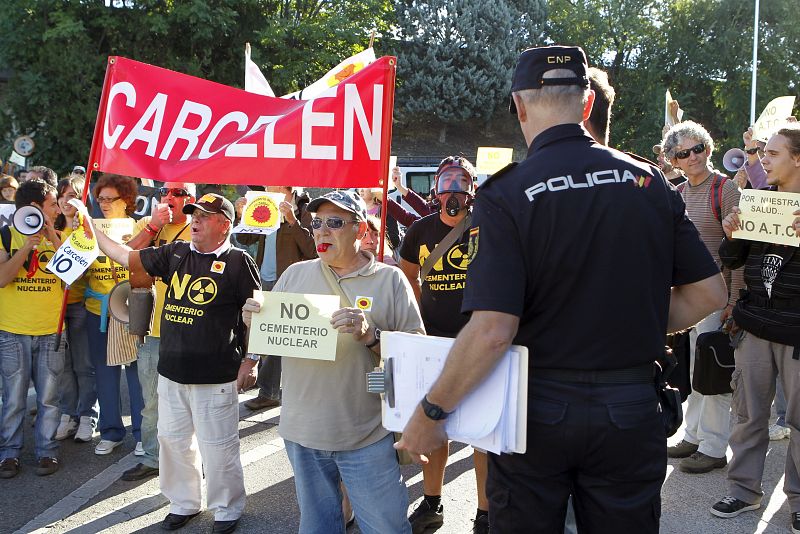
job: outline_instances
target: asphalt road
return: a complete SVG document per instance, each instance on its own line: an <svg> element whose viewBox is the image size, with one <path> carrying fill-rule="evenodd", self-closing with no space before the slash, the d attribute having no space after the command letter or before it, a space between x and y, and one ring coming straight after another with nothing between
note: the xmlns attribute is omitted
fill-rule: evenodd
<svg viewBox="0 0 800 534"><path fill-rule="evenodd" d="M159 524L167 512L167 503L159 491L157 477L138 483L117 480L123 471L136 463L133 438L129 435L123 445L107 456L95 456L92 444L78 444L70 440L63 441L60 453L62 468L51 476L39 477L34 474L33 430L30 416L25 421L26 446L21 458L22 471L15 479L0 480L0 532L95 533L161 532ZM782 474L788 440L770 443L764 480L765 495L761 509L726 520L714 518L707 509L725 494L725 470L702 475L687 475L676 470L677 461L671 461L662 493L662 532L668 534L790 533L788 504L782 490ZM298 531L299 519L291 469L277 430L280 408L254 413L241 406L253 393L240 395L240 431L248 501L238 532L289 533ZM437 532L442 534L471 533L476 504L470 447L453 443L443 498L446 525ZM403 471L413 506L422 496L422 478L418 466L405 466ZM205 511L181 532L209 532L213 523L213 514ZM674 443L683 434L680 430L669 442ZM350 533L359 533L356 526Z"/></svg>

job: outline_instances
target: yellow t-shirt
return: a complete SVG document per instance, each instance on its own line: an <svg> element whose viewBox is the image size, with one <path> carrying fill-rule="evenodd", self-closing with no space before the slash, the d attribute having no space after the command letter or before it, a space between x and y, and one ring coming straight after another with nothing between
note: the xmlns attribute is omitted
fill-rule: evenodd
<svg viewBox="0 0 800 534"><path fill-rule="evenodd" d="M60 279L45 269L47 264L54 254L56 249L53 243L43 238L37 247L39 266L32 278L27 277L27 267L23 266L12 281L0 290L0 330L21 335L39 336L53 334L57 332L63 293L63 287ZM11 255L22 248L27 237L11 227L11 251L6 250L0 243L0 248Z"/></svg>
<svg viewBox="0 0 800 534"><path fill-rule="evenodd" d="M186 222L178 224L170 224L164 225L154 239L154 246L158 247L176 241L190 241L191 236L190 223L188 219ZM155 337L160 337L160 325L167 288L166 284L162 282L160 278L156 278L155 286L156 292L156 296L152 328L150 336ZM150 216L142 219L145 220L150 221Z"/></svg>
<svg viewBox="0 0 800 534"><path fill-rule="evenodd" d="M129 273L127 268L113 262L104 255L100 255L90 266L86 275L88 286L92 291L104 294L110 293L114 286L118 283L128 279ZM101 313L101 305L100 300L90 297L86 297L86 309L90 312L100 316ZM137 235L146 223L140 220L134 223L134 229L131 236Z"/></svg>
<svg viewBox="0 0 800 534"><path fill-rule="evenodd" d="M86 273L80 276L74 283L70 285L69 294L67 298L67 303L72 304L82 302L84 298L84 294L86 286ZM62 238L65 242L73 231L73 230L70 226L62 231Z"/></svg>

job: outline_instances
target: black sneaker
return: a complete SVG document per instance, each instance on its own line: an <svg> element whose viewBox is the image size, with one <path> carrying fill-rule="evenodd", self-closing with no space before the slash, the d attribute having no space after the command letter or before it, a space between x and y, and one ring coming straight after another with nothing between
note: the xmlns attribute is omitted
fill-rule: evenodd
<svg viewBox="0 0 800 534"><path fill-rule="evenodd" d="M795 534L800 534L800 512L794 512L791 514L792 520L792 532Z"/></svg>
<svg viewBox="0 0 800 534"><path fill-rule="evenodd" d="M489 519L488 515L482 515L473 520L473 534L487 534L490 532L489 525Z"/></svg>
<svg viewBox="0 0 800 534"><path fill-rule="evenodd" d="M425 534L439 529L443 524L443 506L440 504L436 509L432 509L427 500L423 499L408 518L411 525L413 534Z"/></svg>
<svg viewBox="0 0 800 534"><path fill-rule="evenodd" d="M726 518L732 518L737 516L743 512L760 508L760 503L750 504L730 496L726 496L710 508L710 512L717 517Z"/></svg>

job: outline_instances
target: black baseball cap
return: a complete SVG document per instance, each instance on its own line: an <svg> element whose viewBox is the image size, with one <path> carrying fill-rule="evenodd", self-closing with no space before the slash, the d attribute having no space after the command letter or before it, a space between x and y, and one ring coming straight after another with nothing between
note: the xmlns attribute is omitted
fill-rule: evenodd
<svg viewBox="0 0 800 534"><path fill-rule="evenodd" d="M182 210L184 214L191 215L197 208L207 213L219 213L224 215L233 223L235 216L234 207L230 201L221 195L213 193L207 193L200 198L197 202L185 205Z"/></svg>
<svg viewBox="0 0 800 534"><path fill-rule="evenodd" d="M527 49L520 54L512 80L511 93L526 89L538 89L546 85L576 85L582 87L590 87L587 75L588 66L585 54L582 48L574 46L548 46ZM575 77L555 78L543 78L546 72L555 69L566 69L575 72ZM512 114L516 114L516 108L512 96L509 109Z"/></svg>
<svg viewBox="0 0 800 534"><path fill-rule="evenodd" d="M324 202L329 202L345 210L354 214L358 220L365 221L367 218L367 211L365 202L355 193L347 191L332 191L322 196L315 199L310 202L307 208L309 212L315 213Z"/></svg>

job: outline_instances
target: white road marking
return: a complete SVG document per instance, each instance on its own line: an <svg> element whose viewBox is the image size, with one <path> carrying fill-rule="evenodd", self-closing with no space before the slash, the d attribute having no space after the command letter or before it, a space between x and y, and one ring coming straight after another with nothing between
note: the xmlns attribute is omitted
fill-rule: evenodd
<svg viewBox="0 0 800 534"><path fill-rule="evenodd" d="M68 518L77 519L73 514L93 498L116 482L124 471L138 464L138 458L131 453L112 465L43 512L22 527L16 532L44 534L55 524ZM108 503L99 503L82 510L78 515L85 518L80 526L69 530L77 534L82 531L81 527L88 526L87 532L96 532L147 514L163 506L168 502L158 491L141 494L141 486L115 496L126 504L124 508L99 517L94 517L98 509L107 507ZM241 460L243 468L253 463L279 452L285 448L282 438L277 438L241 454ZM280 406L263 412L253 413L247 409L245 414L240 413L240 420L257 423L276 422L280 412ZM240 402L252 397L240 394ZM131 496L126 498L126 494L136 494Z"/></svg>

